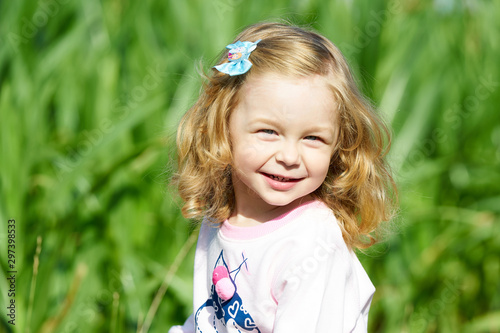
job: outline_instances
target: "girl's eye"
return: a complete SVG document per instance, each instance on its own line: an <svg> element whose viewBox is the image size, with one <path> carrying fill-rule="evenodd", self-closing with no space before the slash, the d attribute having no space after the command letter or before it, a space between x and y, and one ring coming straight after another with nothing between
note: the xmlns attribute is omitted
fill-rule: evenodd
<svg viewBox="0 0 500 333"><path fill-rule="evenodd" d="M277 133L273 130L267 129L261 129L263 130L259 130L259 132L264 133L269 135L273 135Z"/></svg>
<svg viewBox="0 0 500 333"><path fill-rule="evenodd" d="M316 136L307 136L303 139L315 141L320 141L321 139L320 137Z"/></svg>

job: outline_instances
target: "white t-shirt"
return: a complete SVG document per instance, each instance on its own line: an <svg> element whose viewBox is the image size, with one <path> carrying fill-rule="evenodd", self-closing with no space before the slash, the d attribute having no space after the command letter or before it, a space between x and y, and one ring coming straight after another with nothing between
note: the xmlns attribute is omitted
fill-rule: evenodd
<svg viewBox="0 0 500 333"><path fill-rule="evenodd" d="M333 212L320 201L310 201L275 219L254 227L237 227L225 222L219 227L213 227L206 220L202 223L195 256L194 291L194 312L182 326L173 326L168 333L248 332L273 333L308 332L366 332L369 308L375 288L354 253L347 248Z"/></svg>

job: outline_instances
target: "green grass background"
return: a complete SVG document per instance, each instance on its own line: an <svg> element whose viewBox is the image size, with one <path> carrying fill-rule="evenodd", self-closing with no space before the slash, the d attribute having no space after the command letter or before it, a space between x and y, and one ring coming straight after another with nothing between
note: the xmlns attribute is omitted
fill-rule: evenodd
<svg viewBox="0 0 500 333"><path fill-rule="evenodd" d="M347 56L366 95L373 100L395 131L390 159L398 179L401 209L387 240L359 257L377 288L370 313L369 332L500 332L500 64L500 2L483 0L385 1L337 0L213 1L191 0L107 0L15 0L0 3L0 332L164 332L173 324L181 323L191 311L193 243L196 233L194 225L181 217L175 191L167 185L175 165L174 135L179 118L195 100L201 83L195 67L202 59L205 69L244 26L258 21L281 18L312 26L335 42ZM7 219L16 219L16 326L8 324L7 236Z"/></svg>

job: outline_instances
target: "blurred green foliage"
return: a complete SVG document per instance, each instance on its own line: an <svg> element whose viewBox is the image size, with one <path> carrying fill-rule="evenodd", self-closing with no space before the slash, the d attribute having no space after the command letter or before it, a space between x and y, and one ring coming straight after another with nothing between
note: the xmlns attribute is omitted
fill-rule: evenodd
<svg viewBox="0 0 500 333"><path fill-rule="evenodd" d="M370 314L370 332L500 332L500 90L500 2L487 0L467 1L450 0L416 1L306 0L246 1L238 0L136 1L17 0L0 2L0 265L3 277L7 271L7 219L16 219L16 326L7 323L8 280L0 278L1 332L133 332L138 331L165 332L170 325L180 323L191 313L193 244L196 234L195 226L181 217L179 200L168 183L175 166L174 136L178 119L195 100L201 83L195 67L201 58L207 67L244 26L258 21L281 18L312 26L335 42L347 56L366 95L372 99L395 131L391 159L399 184L401 213L390 225L387 240L359 256L377 289Z"/></svg>

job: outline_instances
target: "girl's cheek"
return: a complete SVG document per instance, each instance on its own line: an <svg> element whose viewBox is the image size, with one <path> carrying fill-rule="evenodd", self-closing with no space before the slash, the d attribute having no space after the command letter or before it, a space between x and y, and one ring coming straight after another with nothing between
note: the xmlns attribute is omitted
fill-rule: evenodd
<svg viewBox="0 0 500 333"><path fill-rule="evenodd" d="M257 158L266 152L267 147L261 142L253 140L254 141L243 142L240 146L238 150L236 151L236 155L240 158L247 161L251 161Z"/></svg>
<svg viewBox="0 0 500 333"><path fill-rule="evenodd" d="M254 139L248 141L247 145L251 147L255 150L259 152L268 152L274 150L276 146L276 142L269 141L256 139Z"/></svg>
<svg viewBox="0 0 500 333"><path fill-rule="evenodd" d="M304 149L302 152L302 159L307 163L312 164L316 167L323 168L328 168L330 164L331 160L331 155L329 150L315 149Z"/></svg>

